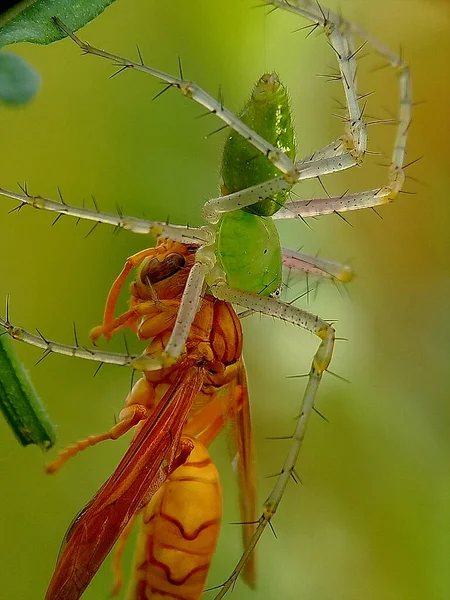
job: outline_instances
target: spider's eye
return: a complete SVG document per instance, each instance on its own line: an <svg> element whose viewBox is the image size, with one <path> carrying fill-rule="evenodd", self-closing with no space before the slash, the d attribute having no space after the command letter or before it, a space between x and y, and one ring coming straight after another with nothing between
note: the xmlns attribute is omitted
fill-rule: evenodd
<svg viewBox="0 0 450 600"><path fill-rule="evenodd" d="M154 284L170 277L176 273L184 267L186 262L185 257L177 253L169 254L161 261L156 258L149 259L148 262L144 261L140 273L140 278L143 283L149 283Z"/></svg>

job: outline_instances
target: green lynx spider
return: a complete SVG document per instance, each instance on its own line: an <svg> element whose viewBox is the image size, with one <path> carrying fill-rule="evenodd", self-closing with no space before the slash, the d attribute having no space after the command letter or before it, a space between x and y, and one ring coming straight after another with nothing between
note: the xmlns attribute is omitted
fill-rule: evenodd
<svg viewBox="0 0 450 600"><path fill-rule="evenodd" d="M400 98L396 134L387 183L378 188L350 194L289 202L272 215L273 220L311 217L378 206L393 201L401 190L405 178L403 170L407 137L411 119L410 70L401 57L393 53L361 28L312 0L267 0L269 4L307 19L316 27L322 27L336 56L346 99L347 116L343 135L320 150L295 163L277 147L269 143L213 98L193 83L146 66L142 60L135 62L96 48L80 40L57 19L58 24L86 54L93 54L112 61L123 69L134 69L149 74L177 89L215 115L269 159L281 174L245 189L210 200L204 205L203 212L207 225L199 228L179 226L93 211L29 194L27 189L17 193L0 188L1 194L37 208L102 223L106 223L141 234L169 238L185 243L197 244L196 262L191 271L173 333L163 355L157 358L146 356L134 357L62 345L31 334L10 324L8 318L0 322L12 337L52 352L148 370L157 369L174 363L182 352L205 285L215 297L297 325L316 335L320 342L311 366L298 420L293 434L289 452L275 485L265 504L254 537L229 578L221 588L216 598L222 598L238 577L247 559L276 511L295 466L321 379L331 360L335 337L334 327L319 317L269 295L267 291L259 293L229 287L227 282L230 274L222 269L215 244L218 228L224 215L255 205L263 199L290 188L299 181L341 171L361 164L367 148L367 133L356 85L356 50L353 38L356 34L364 43L368 43L395 68L398 77ZM282 262L289 267L344 282L351 280L351 269L337 263L282 249Z"/></svg>

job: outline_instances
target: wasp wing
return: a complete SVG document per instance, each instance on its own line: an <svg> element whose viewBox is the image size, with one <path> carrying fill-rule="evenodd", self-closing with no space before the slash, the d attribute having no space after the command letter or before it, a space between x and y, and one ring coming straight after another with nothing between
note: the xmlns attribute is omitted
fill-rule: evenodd
<svg viewBox="0 0 450 600"><path fill-rule="evenodd" d="M57 565L44 600L78 600L110 551L115 542L135 512L145 505L171 472L177 453L182 430L194 399L200 390L203 382L203 370L196 366L186 365L178 371L178 376L163 397L155 411L142 427L115 471L76 519L66 534L65 543L58 560Z"/></svg>

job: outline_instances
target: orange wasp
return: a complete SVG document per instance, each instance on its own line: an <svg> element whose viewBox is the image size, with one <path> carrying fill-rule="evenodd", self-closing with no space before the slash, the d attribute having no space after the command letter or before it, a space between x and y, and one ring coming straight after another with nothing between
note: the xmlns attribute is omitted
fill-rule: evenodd
<svg viewBox="0 0 450 600"><path fill-rule="evenodd" d="M114 593L118 593L122 582L120 559L127 535L137 514L143 513L143 523L137 550L132 588L129 599L146 600L158 598L196 600L201 597L219 532L221 515L221 491L217 473L206 448L227 422L231 422L238 461L238 472L244 543L248 543L254 530L255 512L255 483L252 439L246 375L242 355L242 331L239 319L231 305L206 294L202 299L185 346L185 352L172 367L145 372L128 396L119 421L109 432L83 440L67 448L46 469L52 474L77 452L107 439L116 439L135 426L136 431L129 448L113 474L76 518L67 533L45 600L78 600L117 540ZM120 329L131 326L142 340L152 339L145 352L149 355L161 353L170 337L197 246L163 240L154 248L145 250L131 257L111 288L106 305L103 325L94 329L90 334L93 341L102 335L109 338ZM131 287L130 309L115 319L114 314L118 296L130 270L138 267L136 278ZM254 584L254 564L251 560L246 567L245 579L250 586Z"/></svg>

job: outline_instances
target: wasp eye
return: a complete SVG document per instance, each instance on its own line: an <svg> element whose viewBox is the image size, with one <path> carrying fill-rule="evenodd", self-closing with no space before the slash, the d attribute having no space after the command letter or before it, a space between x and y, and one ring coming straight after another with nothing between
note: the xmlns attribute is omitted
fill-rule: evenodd
<svg viewBox="0 0 450 600"><path fill-rule="evenodd" d="M140 278L142 283L147 284L154 284L168 278L173 275L185 266L185 257L177 253L169 254L161 261L156 258L151 258L148 262L144 262L140 272Z"/></svg>

